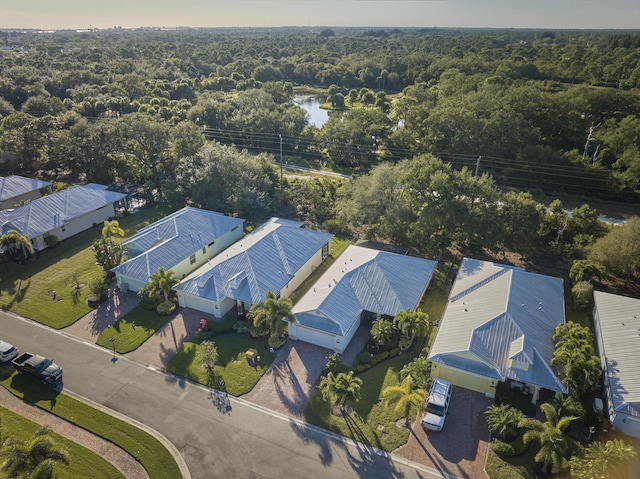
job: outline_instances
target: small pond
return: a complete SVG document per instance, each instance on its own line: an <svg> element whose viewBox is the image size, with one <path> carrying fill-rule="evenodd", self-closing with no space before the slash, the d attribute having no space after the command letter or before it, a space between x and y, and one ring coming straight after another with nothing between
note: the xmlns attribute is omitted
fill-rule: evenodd
<svg viewBox="0 0 640 479"><path fill-rule="evenodd" d="M328 111L320 108L321 103L317 96L309 94L300 94L298 95L294 95L293 102L307 111L307 115L309 123L317 128L321 128L324 123L328 120Z"/></svg>

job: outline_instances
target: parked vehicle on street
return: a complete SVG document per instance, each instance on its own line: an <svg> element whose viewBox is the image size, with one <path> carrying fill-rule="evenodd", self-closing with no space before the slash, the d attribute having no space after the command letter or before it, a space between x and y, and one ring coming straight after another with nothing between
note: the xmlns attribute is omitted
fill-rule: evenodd
<svg viewBox="0 0 640 479"><path fill-rule="evenodd" d="M426 405L426 409L421 421L423 428L427 430L436 431L440 431L443 429L446 417L448 413L452 387L450 382L436 377L433 381Z"/></svg>
<svg viewBox="0 0 640 479"><path fill-rule="evenodd" d="M13 360L12 363L18 373L24 373L29 374L35 377L45 384L53 384L62 379L62 369L55 363L51 360L39 355L26 352L20 355Z"/></svg>
<svg viewBox="0 0 640 479"><path fill-rule="evenodd" d="M12 345L0 339L0 363L6 363L14 359L19 353L17 349Z"/></svg>

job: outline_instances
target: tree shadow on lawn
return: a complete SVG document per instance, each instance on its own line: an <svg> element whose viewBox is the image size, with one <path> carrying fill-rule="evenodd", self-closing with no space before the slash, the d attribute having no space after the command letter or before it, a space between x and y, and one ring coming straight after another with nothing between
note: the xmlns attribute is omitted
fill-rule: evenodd
<svg viewBox="0 0 640 479"><path fill-rule="evenodd" d="M334 461L332 447L342 448L346 454L348 462L354 472L362 479L381 478L399 479L404 477L403 473L399 471L393 462L390 455L369 445L356 441L347 440L315 426L304 424L291 420L290 425L295 434L306 444L312 442L320 447L319 458L322 464L330 467ZM348 420L353 428L357 431L359 427L355 422L354 417Z"/></svg>
<svg viewBox="0 0 640 479"><path fill-rule="evenodd" d="M15 281L11 283L11 287L7 289L6 293L10 296L10 300L2 305L3 309L10 309L17 303L21 303L23 300L31 284L31 280L29 279L25 281L25 284L23 284L23 280L24 279L20 278ZM2 288L0 288L0 298L2 295Z"/></svg>

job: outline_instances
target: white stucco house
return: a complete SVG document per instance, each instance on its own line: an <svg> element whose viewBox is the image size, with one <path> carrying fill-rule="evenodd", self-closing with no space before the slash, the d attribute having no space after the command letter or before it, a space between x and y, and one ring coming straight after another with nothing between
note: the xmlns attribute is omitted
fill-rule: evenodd
<svg viewBox="0 0 640 479"><path fill-rule="evenodd" d="M156 273L161 266L166 270L173 270L175 278L183 278L228 247L243 236L244 220L227 216L217 212L189 207L185 207L143 228L130 238L122 242L127 260L112 270L115 274L118 286L125 291L137 291L146 285L151 274Z"/></svg>
<svg viewBox="0 0 640 479"><path fill-rule="evenodd" d="M221 318L235 307L241 312L250 310L252 303L266 299L266 291L272 291L279 297L289 297L300 285L324 260L329 255L331 234L302 228L302 223L276 218L272 218L258 228L235 243L220 254L189 275L173 288L177 291L180 306L187 307L212 314L217 318Z"/></svg>
<svg viewBox="0 0 640 479"><path fill-rule="evenodd" d="M58 192L44 196L11 210L0 210L0 218L1 232L5 233L10 230L15 230L24 235L28 236L36 252L46 248L45 236L54 236L61 241L97 225L101 225L104 221L114 217L116 205L124 201L127 195L110 191L100 185L89 185L85 186L74 186Z"/></svg>
<svg viewBox="0 0 640 479"><path fill-rule="evenodd" d="M387 252L354 245L350 245L344 251L306 294L297 302L292 311L297 321L288 325L289 337L321 346L342 354L365 316L395 316L398 312L417 308L430 281L437 263L434 261Z"/></svg>
<svg viewBox="0 0 640 479"><path fill-rule="evenodd" d="M605 409L614 429L618 429L631 436L640 438L640 346L640 299L612 294L594 290L594 327L598 351L603 369L605 400Z"/></svg>
<svg viewBox="0 0 640 479"><path fill-rule="evenodd" d="M466 258L461 263L436 335L428 356L432 364L432 376L446 379L456 385L494 397L499 382L506 383L512 388L530 394L532 402L536 402L542 389L550 395L568 392L550 363L554 350L552 338L555 328L565 322L565 312L563 283L561 279L527 272L520 268Z"/></svg>
<svg viewBox="0 0 640 479"><path fill-rule="evenodd" d="M15 175L5 177L0 177L0 210L15 208L23 202L29 201L40 198L44 193L47 194L51 193L51 188L52 184L48 182Z"/></svg>

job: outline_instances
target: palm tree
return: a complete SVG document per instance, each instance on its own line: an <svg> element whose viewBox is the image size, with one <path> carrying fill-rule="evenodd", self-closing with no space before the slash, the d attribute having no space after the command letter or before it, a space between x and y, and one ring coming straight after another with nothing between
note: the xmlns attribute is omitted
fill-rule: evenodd
<svg viewBox="0 0 640 479"><path fill-rule="evenodd" d="M593 443L587 448L581 456L574 456L569 460L571 476L582 479L605 479L615 477L627 477L630 463L637 455L635 449L621 440L614 439L606 442L598 441Z"/></svg>
<svg viewBox="0 0 640 479"><path fill-rule="evenodd" d="M153 296L161 292L163 293L165 305L169 304L169 295L172 287L180 282L179 280L173 276L174 272L170 270L165 271L161 265L157 272L152 274L148 283L147 284L147 288L149 292L149 296Z"/></svg>
<svg viewBox="0 0 640 479"><path fill-rule="evenodd" d="M345 372L335 375L330 371L327 376L323 378L319 385L319 388L325 400L330 400L335 406L339 406L342 412L345 413L347 409L355 405L360 400L360 390L362 383L362 379L355 377L353 371Z"/></svg>
<svg viewBox="0 0 640 479"><path fill-rule="evenodd" d="M490 431L499 439L508 442L514 439L517 434L518 426L521 420L525 418L523 412L507 404L493 405L488 408L485 414Z"/></svg>
<svg viewBox="0 0 640 479"><path fill-rule="evenodd" d="M398 313L394 318L393 322L406 336L413 343L416 336L425 336L429 330L429 315L421 311L415 311L407 310Z"/></svg>
<svg viewBox="0 0 640 479"><path fill-rule="evenodd" d="M55 463L69 464L69 458L67 452L57 447L48 435L51 431L47 426L39 429L31 439L25 442L10 440L5 441L0 450L0 456L4 461L0 466L0 471L7 473L7 477L14 477L24 479L48 479L53 478L53 467Z"/></svg>
<svg viewBox="0 0 640 479"><path fill-rule="evenodd" d="M519 422L519 427L527 430L523 436L523 441L526 445L533 440L537 440L540 444L540 448L535 457L535 461L542 464L542 472L546 474L550 465L551 471L554 475L567 467L568 462L565 456L571 450L579 448L579 443L564 431L577 418L573 416L560 417L554 407L550 403L541 404L541 409L547 419L544 423L536 419L526 418Z"/></svg>
<svg viewBox="0 0 640 479"><path fill-rule="evenodd" d="M378 319L373 321L371 332L372 338L379 344L384 344L391 340L395 332L394 326L392 322L386 319Z"/></svg>
<svg viewBox="0 0 640 479"><path fill-rule="evenodd" d="M0 246L13 258L18 257L18 253L23 253L19 256L26 257L26 252L33 252L33 247L27 235L23 235L16 230L9 230L7 233L0 235Z"/></svg>
<svg viewBox="0 0 640 479"><path fill-rule="evenodd" d="M123 237L125 234L124 230L119 226L119 222L116 220L106 220L103 225L102 232L102 236L106 238L110 237L115 236Z"/></svg>
<svg viewBox="0 0 640 479"><path fill-rule="evenodd" d="M413 377L409 374L400 385L390 386L386 388L382 391L382 398L386 407L390 406L394 406L395 411L401 412L406 422L407 428L410 424L409 418L412 408L417 408L419 412L424 406L426 400L427 394L424 389L415 387Z"/></svg>
<svg viewBox="0 0 640 479"><path fill-rule="evenodd" d="M277 298L275 294L271 291L267 291L265 300L259 301L253 304L249 315L252 319L256 327L262 326L263 324L267 326L272 337L282 337L284 334L284 328L288 322L295 322L295 317L292 313L292 301L288 298Z"/></svg>

